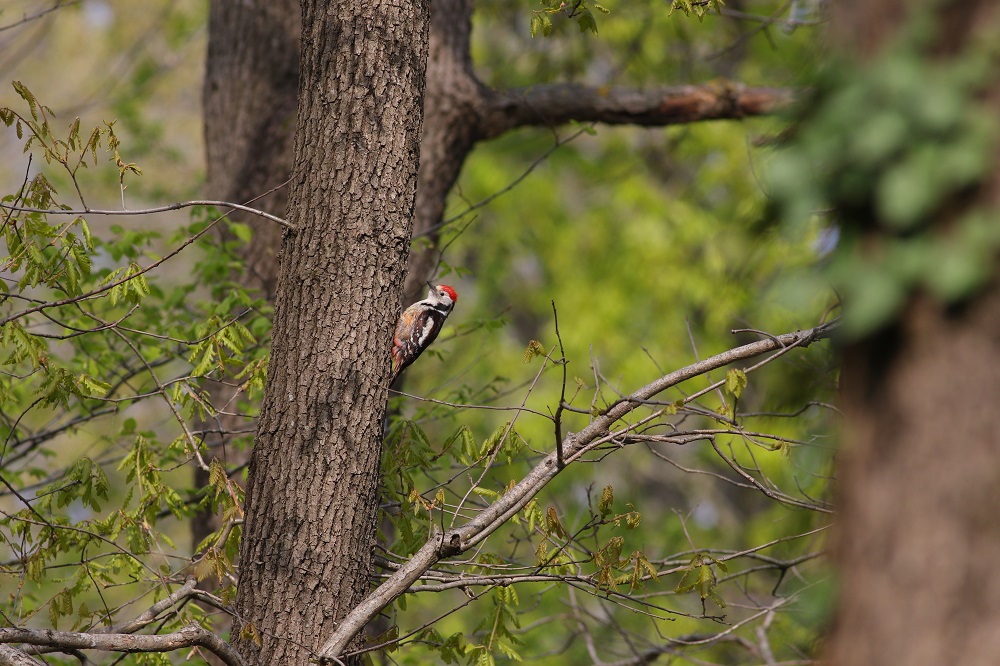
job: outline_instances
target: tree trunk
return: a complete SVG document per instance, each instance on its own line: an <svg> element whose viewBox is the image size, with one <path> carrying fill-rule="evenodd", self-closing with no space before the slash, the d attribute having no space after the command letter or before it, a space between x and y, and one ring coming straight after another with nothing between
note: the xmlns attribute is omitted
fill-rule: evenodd
<svg viewBox="0 0 1000 666"><path fill-rule="evenodd" d="M250 661L261 664L306 664L336 623L368 590L375 530L381 425L387 394L388 346L403 283L415 189L427 48L428 4L302 1L302 47L293 175L287 218L297 230L284 238L279 262L272 349L265 396L249 472L245 521L240 557L237 646Z"/></svg>
<svg viewBox="0 0 1000 666"><path fill-rule="evenodd" d="M432 242L415 244L411 251L404 300L407 304L421 297L426 288L425 282L435 270L438 257L437 246L438 232L433 228L442 219L449 191L457 179L465 161L479 137L478 127L484 88L475 77L471 63L470 41L472 0L435 0L431 17L425 110L426 114L421 145L421 162L419 171L413 230L414 235L424 235Z"/></svg>
<svg viewBox="0 0 1000 666"><path fill-rule="evenodd" d="M838 473L840 511L837 559L841 582L840 605L829 647L830 664L857 666L895 664L938 666L942 664L993 665L1000 659L1000 579L995 564L1000 558L1000 524L995 513L1000 503L1000 451L994 407L1000 392L1000 288L995 284L989 293L957 312L948 312L926 297L914 302L894 330L851 346L847 351L842 374L843 405L850 430Z"/></svg>
<svg viewBox="0 0 1000 666"><path fill-rule="evenodd" d="M1000 440L997 434L995 406L1000 396L1000 282L996 281L964 303L946 306L918 292L892 326L846 347L842 372L843 405L848 426L838 472L840 517L834 557L840 573L839 607L826 650L830 665L870 666L887 664L984 666L1000 663L1000 578L994 563L1000 560L1000 523L995 515L1000 502ZM841 48L872 57L906 21L905 15L929 4L878 3L852 0L834 5L834 34ZM989 2L935 4L937 37L933 52L936 57L954 56L970 42L974 29L997 24L998 13ZM1000 178L996 172L967 200L954 205L997 206ZM952 221L947 211L932 223L939 229L948 228ZM889 227L870 219L867 228L876 235ZM994 80L991 96L996 103L1000 87Z"/></svg>
<svg viewBox="0 0 1000 666"><path fill-rule="evenodd" d="M207 172L206 197L240 204L253 200L253 207L281 216L286 213L288 187L279 187L291 174L293 130L297 106L300 19L299 0L214 0L210 3L208 44L203 95L203 109ZM243 272L234 278L272 301L277 276L276 257L281 240L281 228L269 220L233 211L230 217L252 227L252 242L241 246ZM202 425L206 431L222 426L218 438L206 437L206 443L224 446L218 454L228 469L236 469L248 462L250 450L230 447L231 433L248 428L247 419L223 413ZM192 538L195 545L220 527L219 515L203 510L192 520ZM215 407L230 405L236 391L231 383L205 382ZM208 472L195 467L195 488L206 488L209 484ZM277 187L270 195L259 196Z"/></svg>

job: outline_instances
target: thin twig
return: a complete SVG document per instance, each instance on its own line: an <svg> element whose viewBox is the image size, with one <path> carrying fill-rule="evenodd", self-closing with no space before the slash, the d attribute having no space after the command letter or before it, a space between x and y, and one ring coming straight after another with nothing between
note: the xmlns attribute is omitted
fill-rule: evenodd
<svg viewBox="0 0 1000 666"><path fill-rule="evenodd" d="M274 222L287 229L294 231L294 227L284 219L266 212L247 206L230 202L210 200L196 200L143 209L92 209L88 207L81 209L44 209L15 206L8 204L0 203L0 208L17 212L40 213L51 215L71 215L79 217L88 215L123 216L146 215L170 211L197 206L213 206L238 210L259 216Z"/></svg>
<svg viewBox="0 0 1000 666"><path fill-rule="evenodd" d="M584 128L579 130L564 140L558 139L517 177L506 186L476 203L468 205L466 209L455 215L440 222L417 234L414 234L413 238L432 235L444 227L460 220L471 212L487 205L499 197L509 192L519 184L552 154L561 147L573 141L582 135L591 132L593 123Z"/></svg>
<svg viewBox="0 0 1000 666"><path fill-rule="evenodd" d="M557 455L557 463L560 468L565 466L562 449L562 415L566 401L565 397L567 378L567 366L568 362L565 355L565 351L559 330L557 309L554 300L551 301L553 315L555 332L560 350L560 358L558 362L562 369L562 375L561 390L559 404L553 417L555 438L555 447Z"/></svg>
<svg viewBox="0 0 1000 666"><path fill-rule="evenodd" d="M25 15L19 20L13 23L2 26L0 26L0 32L15 28L39 19L63 7L79 4L80 0L56 0L53 5L34 14L29 16Z"/></svg>

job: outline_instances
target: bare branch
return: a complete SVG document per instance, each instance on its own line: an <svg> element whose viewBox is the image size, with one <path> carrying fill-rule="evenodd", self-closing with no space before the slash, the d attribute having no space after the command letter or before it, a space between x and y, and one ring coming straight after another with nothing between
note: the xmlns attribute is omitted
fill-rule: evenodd
<svg viewBox="0 0 1000 666"><path fill-rule="evenodd" d="M221 659L228 666L246 666L245 662L236 650L216 635L196 625L190 625L175 633L159 635L104 634L68 632L40 629L18 628L0 628L0 643L16 643L70 649L92 649L108 651L132 653L143 652L165 652L184 648L201 647L210 651ZM22 664L33 664L29 661Z"/></svg>
<svg viewBox="0 0 1000 666"><path fill-rule="evenodd" d="M197 581L195 577L189 576L184 585L163 599L153 605L139 616L130 621L110 627L95 629L93 633L104 634L122 633L126 634L135 632L154 622L158 615L190 596L194 595Z"/></svg>
<svg viewBox="0 0 1000 666"><path fill-rule="evenodd" d="M39 19L63 7L79 4L79 0L56 0L53 5L38 12L32 15L25 15L20 19L13 23L2 26L0 26L0 32L12 29Z"/></svg>
<svg viewBox="0 0 1000 666"><path fill-rule="evenodd" d="M41 213L51 215L68 215L79 216L92 215L123 216L146 215L177 210L189 207L200 206L213 206L238 210L256 215L274 222L287 229L294 231L294 227L282 218L252 207L230 202L209 200L193 200L195 201L180 202L152 208L140 209L94 209L86 208L81 210L63 209L43 209L15 206L8 204L0 203L0 208L18 212Z"/></svg>
<svg viewBox="0 0 1000 666"><path fill-rule="evenodd" d="M483 138L492 138L503 134L514 128L529 125L553 126L572 121L660 126L718 119L735 119L772 113L792 100L794 93L785 89L749 87L734 81L699 85L685 85L646 91L588 86L568 83L534 86L528 88L499 91L487 97L487 107L483 112L480 127Z"/></svg>
<svg viewBox="0 0 1000 666"><path fill-rule="evenodd" d="M320 651L321 663L330 663L342 654L356 634L385 607L402 594L438 561L462 553L480 543L519 511L561 471L557 454L554 450L544 458L516 485L474 518L456 528L443 532L435 528L427 542L405 563L388 578L345 617ZM612 428L615 423L659 393L682 382L738 361L774 351L807 346L813 342L828 337L836 327L836 322L823 324L811 329L782 335L741 346L711 357L670 373L654 381L608 407L583 430L566 436L562 443L563 456L567 466L612 437Z"/></svg>

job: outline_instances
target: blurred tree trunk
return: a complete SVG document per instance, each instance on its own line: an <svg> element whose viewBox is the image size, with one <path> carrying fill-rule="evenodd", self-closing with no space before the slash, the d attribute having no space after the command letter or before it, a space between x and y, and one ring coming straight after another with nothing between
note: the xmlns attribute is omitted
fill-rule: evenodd
<svg viewBox="0 0 1000 666"><path fill-rule="evenodd" d="M297 230L285 236L278 264L272 351L263 406L249 471L237 603L236 645L250 662L262 664L306 664L337 622L368 590L375 534L378 471L386 390L382 384L388 368L385 340L390 339L404 274L416 182L427 50L428 3L338 2L303 1L298 115L287 219Z"/></svg>
<svg viewBox="0 0 1000 666"><path fill-rule="evenodd" d="M209 34L203 95L203 104L207 170L206 192L216 199L243 204L281 185L291 174L292 142L297 102L300 21L299 0L215 0L210 3ZM232 217L252 226L253 242L244 247L246 266L244 277L271 301L277 276L276 257L281 238L281 227L255 216L236 213ZM251 205L281 217L285 214L289 188L282 187Z"/></svg>
<svg viewBox="0 0 1000 666"><path fill-rule="evenodd" d="M470 43L472 0L434 0L431 16L424 123L413 229L414 236L425 236L431 243L415 244L410 254L409 268L402 302L409 303L421 297L426 288L425 281L432 276L437 264L437 233L435 226L442 219L448 194L458 177L466 158L479 138L477 101L484 95L484 88L474 75L471 59Z"/></svg>
<svg viewBox="0 0 1000 666"><path fill-rule="evenodd" d="M827 648L828 664L857 666L896 664L937 666L941 664L988 665L1000 663L1000 577L994 564L1000 559L1000 524L995 513L1000 503L1000 438L997 434L995 406L1000 398L1000 282L994 282L963 304L948 307L918 292L891 327L850 344L845 350L842 374L843 405L848 426L838 474L840 516L835 555L840 574L840 600ZM908 17L929 3L873 3L851 0L832 5L834 42L847 51L873 57ZM976 29L997 29L1000 14L993 2L946 2L935 5L936 40L931 58L959 55ZM957 205L998 206L1000 175L996 172ZM994 80L989 95L994 106L1000 98L1000 81ZM872 219L865 228L876 236L887 227ZM948 213L933 222L939 229L951 224Z"/></svg>
<svg viewBox="0 0 1000 666"><path fill-rule="evenodd" d="M252 206L278 216L285 216L289 189L281 186L291 174L293 132L297 103L300 22L299 0L214 0L209 7L209 32L203 95L203 110L207 173L206 196L212 199L241 203L255 200ZM276 257L281 240L281 228L268 220L234 211L230 217L250 226L254 234L251 244L238 245L244 270L232 279L261 292L269 300L273 300L277 271ZM231 448L232 433L249 428L246 418L224 414L201 425L205 430L220 429L216 436L205 436L206 443L222 446L216 454L230 470L247 463L250 451ZM210 511L202 511L192 522L192 538L195 545L220 527L219 517ZM234 389L225 383L209 382L206 386L216 407L232 404ZM196 467L195 488L203 488L209 485L208 472Z"/></svg>

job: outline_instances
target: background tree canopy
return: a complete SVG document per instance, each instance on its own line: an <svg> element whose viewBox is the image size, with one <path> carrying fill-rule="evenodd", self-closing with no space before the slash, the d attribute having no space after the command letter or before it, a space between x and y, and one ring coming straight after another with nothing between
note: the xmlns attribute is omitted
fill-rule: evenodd
<svg viewBox="0 0 1000 666"><path fill-rule="evenodd" d="M85 2L11 5L0 14L0 77L14 82L0 102L3 198L0 315L0 663L308 663L379 663L810 664L826 653L839 663L990 662L1000 648L979 636L1000 613L981 563L1000 550L996 521L966 508L993 505L996 434L961 398L963 376L987 399L997 395L995 320L995 128L996 14L985 7L899 10L901 29L853 1L835 9L816 2L537 4L435 0L432 7L282 2ZM388 392L388 336L401 305L420 297L426 280L455 285L460 300L437 343ZM865 606L898 605L946 560L954 570L902 630ZM840 315L839 294L848 297L840 357L828 340ZM852 442L834 465L844 403ZM936 630L958 598L976 612ZM831 540L835 478L839 478L840 538ZM829 552L844 584L838 615ZM939 448L974 441L942 462ZM952 543L926 541L944 529Z"/></svg>

